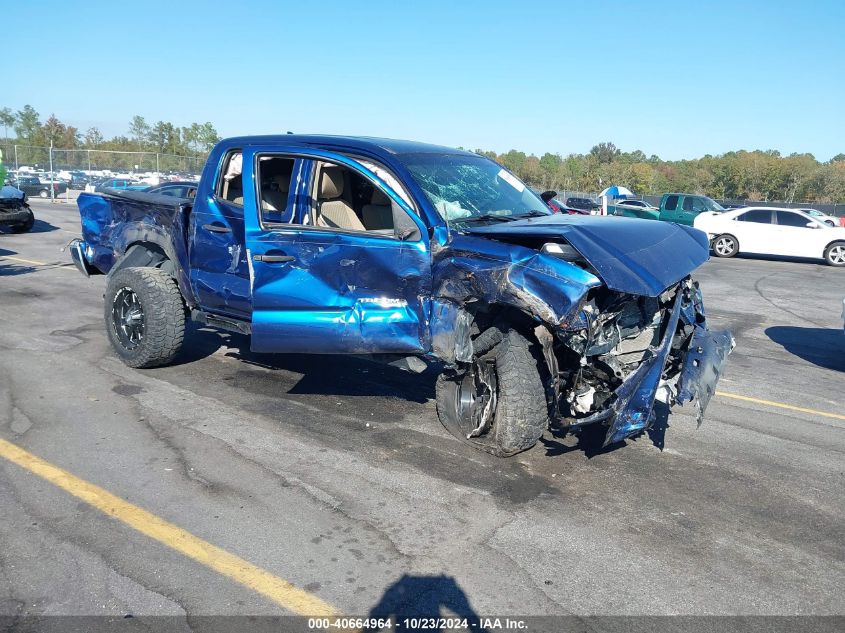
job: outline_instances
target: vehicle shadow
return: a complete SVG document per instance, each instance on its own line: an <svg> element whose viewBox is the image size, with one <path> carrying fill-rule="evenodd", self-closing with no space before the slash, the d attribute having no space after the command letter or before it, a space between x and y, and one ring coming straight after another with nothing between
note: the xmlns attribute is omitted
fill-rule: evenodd
<svg viewBox="0 0 845 633"><path fill-rule="evenodd" d="M59 230L60 227L54 225L46 221L36 218L35 223L29 233L44 233Z"/></svg>
<svg viewBox="0 0 845 633"><path fill-rule="evenodd" d="M435 631L454 630L458 628L474 631L487 631L482 625L480 617L471 606L468 598L453 577L442 575L427 576L406 574L386 589L380 600L370 611L367 617L374 620L390 618L396 630L400 628L404 631ZM466 626L444 628L438 625L439 618L456 618L460 620L466 619ZM380 627L363 628L364 631L379 631Z"/></svg>
<svg viewBox="0 0 845 633"><path fill-rule="evenodd" d="M788 352L819 367L841 371L845 371L845 333L839 328L833 329L823 328L788 326L773 326L765 329L765 334L775 343L779 344Z"/></svg>
<svg viewBox="0 0 845 633"><path fill-rule="evenodd" d="M346 355L282 354L259 354L251 351L249 338L241 334L217 331L190 323L185 340L189 341L174 364L179 365L193 362L212 355L222 347L226 347L225 356L241 361L245 365L267 370L290 372L301 375L298 381L285 391L291 395L377 396L397 398L418 403L425 403L434 398L434 385L437 373L430 369L418 374L360 357Z"/></svg>
<svg viewBox="0 0 845 633"><path fill-rule="evenodd" d="M9 261L0 260L0 277L7 276L14 276L26 274L33 272L35 268L31 266L24 265L8 262Z"/></svg>
<svg viewBox="0 0 845 633"><path fill-rule="evenodd" d="M768 261L775 261L793 263L812 264L827 268L827 264L819 258L809 258L803 257L757 254L739 253L733 259Z"/></svg>
<svg viewBox="0 0 845 633"><path fill-rule="evenodd" d="M26 265L22 265L12 260L1 259L6 256L11 257L18 254L16 251L0 248L0 276L15 276L29 273L35 271L34 267Z"/></svg>
<svg viewBox="0 0 845 633"><path fill-rule="evenodd" d="M15 235L25 235L29 233L45 233L59 230L60 227L53 225L47 221L41 220L36 218L36 219L31 230L26 233L18 233ZM0 233L5 234L15 234L12 230L10 226L2 225L0 228Z"/></svg>
<svg viewBox="0 0 845 633"><path fill-rule="evenodd" d="M545 437L539 439L545 448L547 456L555 456L581 450L588 459L615 451L626 446L628 442L635 442L646 435L655 447L661 450L665 447L665 432L670 426L669 421L670 407L662 402L654 402L651 423L645 430L625 440L603 446L609 428L603 424L598 423L572 430L568 428L555 425L550 426L549 433L553 439ZM561 440L570 436L576 439L574 445L564 444Z"/></svg>

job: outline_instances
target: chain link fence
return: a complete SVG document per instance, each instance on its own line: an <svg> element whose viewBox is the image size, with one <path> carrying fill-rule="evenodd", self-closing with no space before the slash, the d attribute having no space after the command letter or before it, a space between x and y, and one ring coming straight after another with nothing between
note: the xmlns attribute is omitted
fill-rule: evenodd
<svg viewBox="0 0 845 633"><path fill-rule="evenodd" d="M69 170L127 172L154 172L158 173L177 172L196 174L200 173L205 162L206 155L189 156L147 151L130 151L83 149L64 149L18 144L7 144L0 142L0 147L3 151L3 161L7 168L17 170L21 167L27 167L38 170Z"/></svg>

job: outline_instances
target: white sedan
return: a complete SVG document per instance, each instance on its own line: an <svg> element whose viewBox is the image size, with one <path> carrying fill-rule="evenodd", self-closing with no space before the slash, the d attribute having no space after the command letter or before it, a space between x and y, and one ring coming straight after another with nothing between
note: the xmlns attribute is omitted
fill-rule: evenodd
<svg viewBox="0 0 845 633"><path fill-rule="evenodd" d="M731 257L739 253L775 255L824 259L831 266L845 266L845 228L830 226L798 210L782 208L760 207L746 207L723 212L703 212L694 219L694 226L708 234L713 252L717 257Z"/></svg>

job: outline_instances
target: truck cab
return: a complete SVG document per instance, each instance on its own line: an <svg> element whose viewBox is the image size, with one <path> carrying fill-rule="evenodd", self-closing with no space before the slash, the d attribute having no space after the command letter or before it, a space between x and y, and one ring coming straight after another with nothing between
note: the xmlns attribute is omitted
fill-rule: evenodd
<svg viewBox="0 0 845 633"><path fill-rule="evenodd" d="M692 226L696 216L703 212L710 211L724 211L723 207L709 197L702 195L682 193L666 193L662 197L659 208L659 220Z"/></svg>

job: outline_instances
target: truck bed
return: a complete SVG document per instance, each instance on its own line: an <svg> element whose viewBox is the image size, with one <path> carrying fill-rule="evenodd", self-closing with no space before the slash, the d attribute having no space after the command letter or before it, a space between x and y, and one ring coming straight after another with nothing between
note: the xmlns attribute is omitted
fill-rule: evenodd
<svg viewBox="0 0 845 633"><path fill-rule="evenodd" d="M178 258L185 253L184 229L187 217L192 205L193 200L143 192L108 189L101 193L81 193L78 199L82 228L82 234L86 247L85 258L95 269L107 274L116 261L133 243L146 242L158 244L169 256Z"/></svg>

